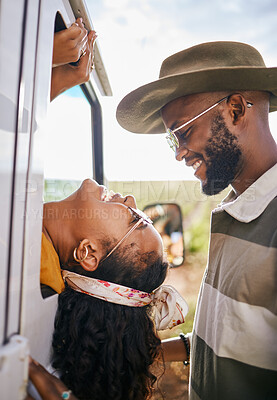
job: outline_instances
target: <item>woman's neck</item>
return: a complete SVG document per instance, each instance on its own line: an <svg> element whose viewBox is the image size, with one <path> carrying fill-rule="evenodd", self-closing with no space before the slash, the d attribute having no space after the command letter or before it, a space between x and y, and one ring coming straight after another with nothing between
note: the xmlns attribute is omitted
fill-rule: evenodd
<svg viewBox="0 0 277 400"><path fill-rule="evenodd" d="M70 221L68 218L64 218L66 213L62 203L60 202L51 202L49 203L45 203L43 207L43 224L42 231L45 235L47 239L51 242L59 257L61 265L62 264L69 262L72 258L71 250L74 245L74 241L71 236Z"/></svg>

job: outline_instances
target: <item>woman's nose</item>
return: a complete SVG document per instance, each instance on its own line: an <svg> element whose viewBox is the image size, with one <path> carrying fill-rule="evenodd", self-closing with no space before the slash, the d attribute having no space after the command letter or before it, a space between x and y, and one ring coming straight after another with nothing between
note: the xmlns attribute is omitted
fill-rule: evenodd
<svg viewBox="0 0 277 400"><path fill-rule="evenodd" d="M136 201L134 197L135 196L129 195L128 195L124 197L123 203L128 206L136 209L137 208Z"/></svg>
<svg viewBox="0 0 277 400"><path fill-rule="evenodd" d="M188 155L189 151L186 147L182 146L180 146L180 147L176 149L175 153L175 157L177 161L181 161Z"/></svg>

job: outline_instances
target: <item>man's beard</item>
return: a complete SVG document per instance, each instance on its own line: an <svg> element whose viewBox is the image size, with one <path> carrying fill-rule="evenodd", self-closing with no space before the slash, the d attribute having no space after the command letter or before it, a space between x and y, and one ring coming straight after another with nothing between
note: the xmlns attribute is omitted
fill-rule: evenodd
<svg viewBox="0 0 277 400"><path fill-rule="evenodd" d="M238 171L241 159L242 153L238 144L237 137L230 132L227 128L223 118L219 112L212 122L211 130L212 136L208 141L205 151L207 158L206 182L202 185L202 190L205 194L210 195L218 194L228 186L234 179Z"/></svg>

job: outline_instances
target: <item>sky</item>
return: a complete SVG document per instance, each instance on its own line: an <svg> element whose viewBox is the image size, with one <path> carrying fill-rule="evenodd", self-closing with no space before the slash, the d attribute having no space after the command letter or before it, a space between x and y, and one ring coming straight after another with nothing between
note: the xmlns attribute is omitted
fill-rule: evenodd
<svg viewBox="0 0 277 400"><path fill-rule="evenodd" d="M181 180L194 179L192 168L186 167L184 163L176 161L173 153L169 148L163 135L138 135L127 132L118 125L115 117L116 107L120 100L130 91L142 85L157 79L162 61L171 54L200 43L209 41L226 40L245 42L257 48L262 55L268 67L277 66L277 0L234 0L230 1L216 0L85 0L98 36L98 42L113 91L113 97L100 99L103 107L104 131L104 169L108 180ZM273 135L277 140L277 112L269 117Z"/></svg>

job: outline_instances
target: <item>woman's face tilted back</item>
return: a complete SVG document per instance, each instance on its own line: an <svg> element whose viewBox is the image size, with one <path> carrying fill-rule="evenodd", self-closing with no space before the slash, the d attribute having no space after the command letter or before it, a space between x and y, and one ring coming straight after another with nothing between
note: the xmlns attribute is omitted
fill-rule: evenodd
<svg viewBox="0 0 277 400"><path fill-rule="evenodd" d="M87 239L93 249L97 249L98 255L98 263L111 249L100 248L104 237L115 243L122 239L135 223L134 216L128 207L137 208L134 197L130 195L123 197L119 194L112 195L107 197L107 191L105 187L97 184L96 182L90 179L84 180L79 189L67 198L58 202L46 203L44 207L44 226L60 256L61 261L65 263L72 261L71 252L82 240ZM155 252L158 258L163 256L163 247L161 237L153 226L146 223L142 222L123 243L124 246L129 245L132 250L139 250L140 254L151 252Z"/></svg>
<svg viewBox="0 0 277 400"><path fill-rule="evenodd" d="M161 348L152 320L149 315L150 309L146 307L131 307L111 303L67 288L59 295L59 304L55 322L55 329L53 337L53 367L58 370L62 381L81 399L96 399L142 400L148 399L157 377L150 372L150 367L160 354ZM50 235L64 268L91 277L116 283L150 293L164 281L168 265L163 260L163 248L161 238L153 226L143 221L106 260L97 268L99 264L115 244L121 240L137 221L128 207L137 208L133 196L123 197L117 194L107 198L104 187L91 180L85 180L77 191L63 201L45 205L44 224L47 232L53 233L54 238ZM72 250L83 240L88 241L87 246L89 251L83 262L76 266L76 262L72 261ZM49 216L54 209L58 217L52 225ZM80 250L79 259L84 256ZM93 264L93 258L98 260Z"/></svg>

